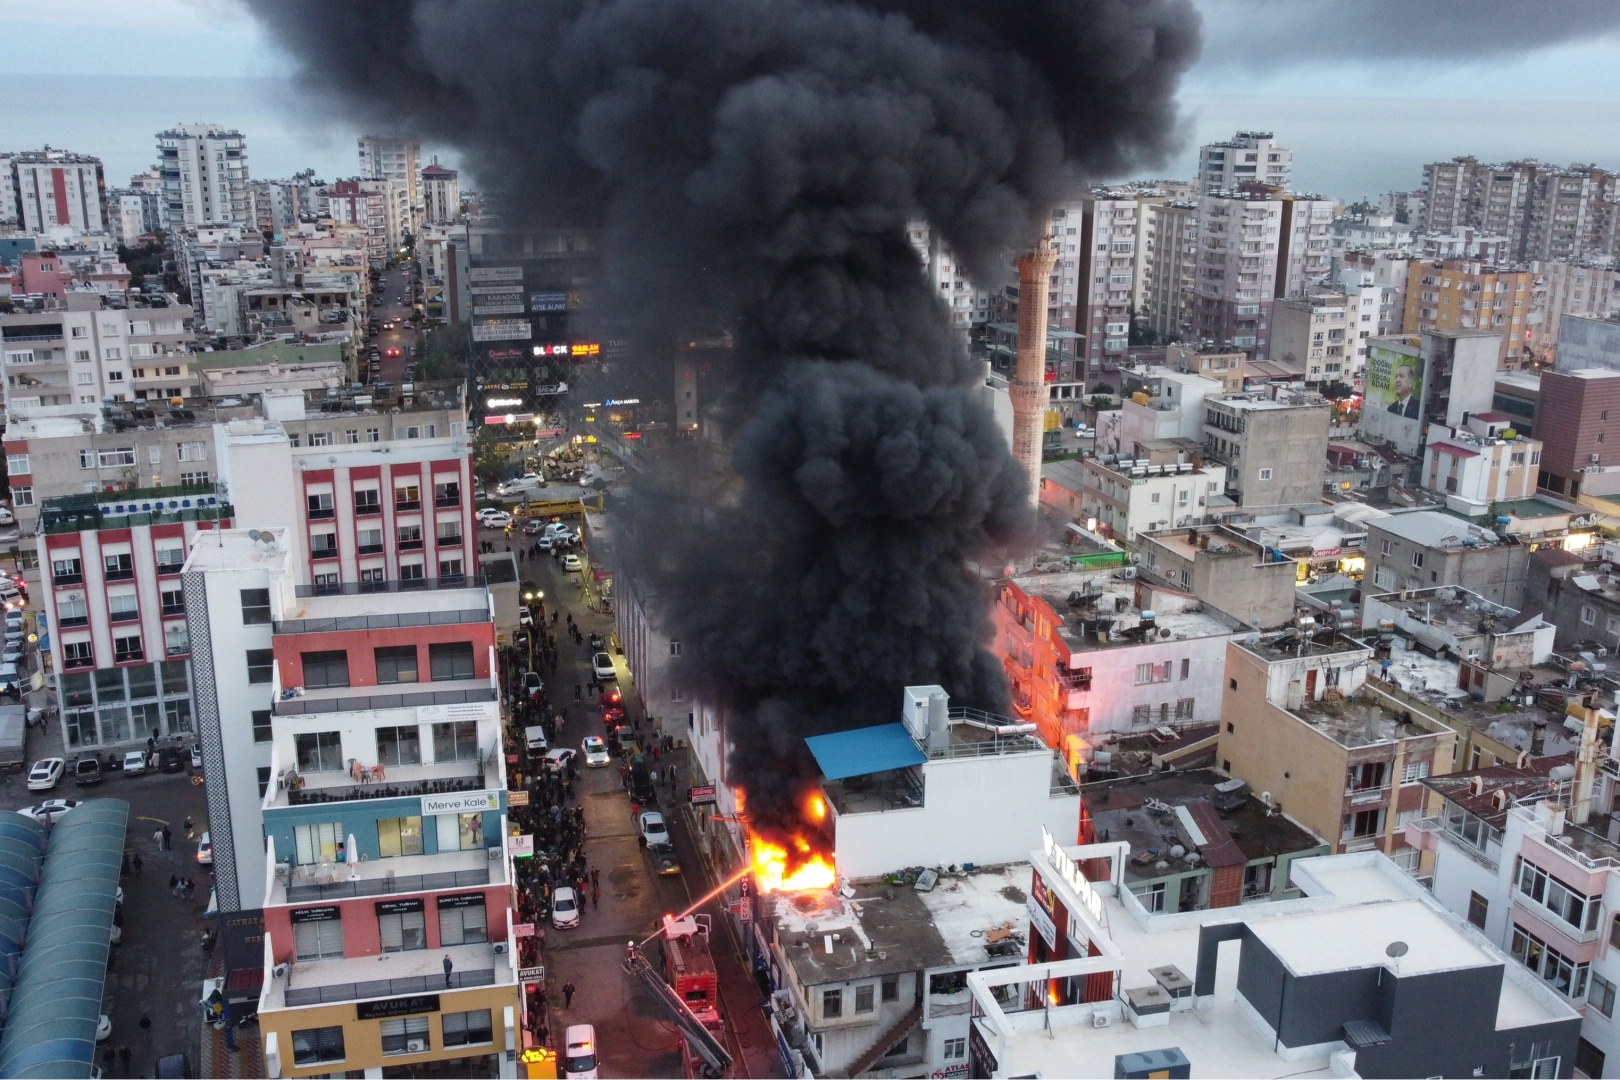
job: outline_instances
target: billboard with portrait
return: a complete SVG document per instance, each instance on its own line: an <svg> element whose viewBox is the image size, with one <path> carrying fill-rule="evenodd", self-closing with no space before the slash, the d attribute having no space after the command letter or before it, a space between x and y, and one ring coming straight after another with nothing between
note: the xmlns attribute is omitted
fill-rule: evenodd
<svg viewBox="0 0 1620 1080"><path fill-rule="evenodd" d="M1365 434L1391 442L1403 453L1416 453L1421 438L1426 366L1423 357L1405 351L1370 343L1368 350L1364 400L1362 410L1362 427Z"/></svg>

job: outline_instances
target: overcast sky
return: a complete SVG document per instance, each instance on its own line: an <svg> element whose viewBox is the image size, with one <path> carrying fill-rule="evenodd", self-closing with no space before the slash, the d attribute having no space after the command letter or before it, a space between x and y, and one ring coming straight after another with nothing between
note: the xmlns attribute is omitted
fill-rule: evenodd
<svg viewBox="0 0 1620 1080"><path fill-rule="evenodd" d="M1157 174L1190 176L1197 143L1228 136L1239 127L1269 129L1295 152L1295 186L1352 199L1393 187L1418 187L1421 162L1469 152L1485 157L1538 156L1555 161L1590 160L1620 168L1620 3L1615 0L1195 0L1205 19L1204 55L1182 84L1188 148ZM312 115L275 87L290 68L233 0L79 0L43 6L35 0L0 0L0 22L8 31L3 83L11 100L4 150L46 143L103 156L113 185L150 162L154 131L177 122L202 119L239 127L248 136L252 174L282 177L308 165L329 178L354 172L354 129L341 117ZM199 77L264 80L232 88L180 81ZM76 83L24 78L20 75L121 77ZM172 77L148 82L152 92L130 97L128 91L143 76Z"/></svg>

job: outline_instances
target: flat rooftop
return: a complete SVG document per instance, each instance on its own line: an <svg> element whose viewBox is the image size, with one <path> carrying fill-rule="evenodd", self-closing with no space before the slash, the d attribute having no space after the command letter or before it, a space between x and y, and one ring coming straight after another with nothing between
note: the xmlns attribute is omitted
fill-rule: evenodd
<svg viewBox="0 0 1620 1080"><path fill-rule="evenodd" d="M1406 693L1425 702L1483 734L1515 748L1545 755L1558 755L1573 751L1579 739L1563 726L1563 708L1554 711L1540 704L1524 705L1504 701L1475 701L1470 693L1459 688L1462 667L1457 661L1430 656L1397 637L1391 644L1387 680ZM1522 687L1551 687L1564 681L1567 674L1547 664L1525 669L1495 669L1495 674L1513 676L1527 674Z"/></svg>
<svg viewBox="0 0 1620 1080"><path fill-rule="evenodd" d="M1539 623L1533 616L1520 621L1515 610L1492 602L1468 590L1448 586L1412 591L1371 594L1368 598L1405 614L1413 625L1421 625L1444 631L1458 637L1467 637L1489 632L1502 633L1510 631L1519 623Z"/></svg>
<svg viewBox="0 0 1620 1080"><path fill-rule="evenodd" d="M184 568L185 572L236 570L253 568L280 569L289 557L285 542L285 529L273 530L281 539L272 546L249 536L249 529L211 529L205 532L199 531L194 539Z"/></svg>
<svg viewBox="0 0 1620 1080"><path fill-rule="evenodd" d="M1171 529L1138 534L1139 538L1149 540L1185 560L1191 561L1200 556L1211 559L1246 558L1258 562L1264 558L1264 547L1242 534L1223 526L1199 526L1191 528Z"/></svg>
<svg viewBox="0 0 1620 1080"><path fill-rule="evenodd" d="M1303 721L1348 749L1390 742L1400 738L1416 738L1436 733L1431 729L1415 723L1403 723L1397 714L1367 696L1359 695L1336 701L1311 701L1291 712Z"/></svg>
<svg viewBox="0 0 1620 1080"><path fill-rule="evenodd" d="M1103 898L1109 936L1122 956L1121 988L1154 987L1154 969L1172 965L1190 978L1197 972L1200 926L1242 920L1294 970L1302 974L1373 966L1398 971L1383 950L1396 939L1409 944L1398 970L1399 978L1464 967L1503 967L1504 975L1495 1011L1498 1030L1578 1018L1578 1013L1528 973L1486 945L1482 936L1419 894L1420 884L1399 881L1402 872L1374 853L1363 855L1319 857L1295 862L1294 884L1301 884L1299 868L1308 868L1313 885L1327 886L1326 894L1310 888L1310 899L1210 909L1185 916L1159 917L1144 927L1116 896ZM1327 1052L1285 1059L1276 1053L1274 1040L1254 1022L1252 1009L1237 996L1238 954L1222 950L1211 1008L1170 1013L1168 1026L1139 1027L1117 1018L1105 1028L1092 1027L1084 1006L1053 1010L1050 1029L1027 1013L1007 1013L1008 1021L1017 1026L1008 1075L1112 1078L1116 1055L1179 1048L1191 1062L1196 1076L1289 1078L1331 1075ZM1307 910L1325 904L1328 910Z"/></svg>
<svg viewBox="0 0 1620 1080"><path fill-rule="evenodd" d="M1338 633L1318 633L1306 635L1294 629L1286 629L1282 631L1235 639L1241 648L1269 662L1273 662L1309 656L1324 656L1360 652L1370 656L1372 649Z"/></svg>
<svg viewBox="0 0 1620 1080"><path fill-rule="evenodd" d="M1085 784L1081 790L1099 842L1129 841L1133 857L1125 863L1126 883L1149 881L1193 867L1169 854L1171 848L1178 845L1190 852L1201 849L1179 815L1159 807L1184 807L1213 799L1215 785L1231 778L1212 770L1162 772L1145 776ZM1268 814L1268 808L1254 795L1245 794L1241 808L1216 814L1246 861L1325 848L1321 841L1280 814ZM1160 860L1170 861L1171 867L1160 871L1155 865Z"/></svg>
<svg viewBox="0 0 1620 1080"><path fill-rule="evenodd" d="M955 960L920 893L908 885L889 886L880 881L856 886L856 895L848 900L833 890L775 894L771 908L781 948L803 986L862 979L950 965Z"/></svg>
<svg viewBox="0 0 1620 1080"><path fill-rule="evenodd" d="M1136 581L1120 578L1116 569L1021 575L1011 580L1027 595L1044 600L1064 620L1058 633L1074 651L1105 649L1138 642L1142 632L1142 610L1136 606ZM1183 640L1232 634L1234 627L1204 610L1172 612L1155 610L1153 622L1153 640ZM1111 619L1110 628L1101 638L1082 632L1081 620Z"/></svg>
<svg viewBox="0 0 1620 1080"><path fill-rule="evenodd" d="M276 633L306 633L359 628L384 628L388 626L428 625L491 620L489 595L482 578L438 579L420 579L425 587L384 591L306 595L303 588L276 622ZM356 619L365 621L365 625L354 624Z"/></svg>

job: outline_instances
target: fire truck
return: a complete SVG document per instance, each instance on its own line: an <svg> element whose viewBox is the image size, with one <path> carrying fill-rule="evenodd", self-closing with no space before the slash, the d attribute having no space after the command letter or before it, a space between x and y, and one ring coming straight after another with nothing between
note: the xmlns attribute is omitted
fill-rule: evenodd
<svg viewBox="0 0 1620 1080"><path fill-rule="evenodd" d="M723 1023L719 1008L718 983L709 947L710 918L705 914L676 919L666 915L659 936L664 970L662 974L648 961L634 941L628 947L625 968L639 979L680 1032L683 1040L684 1075L689 1079L724 1077L733 1060L723 1043Z"/></svg>

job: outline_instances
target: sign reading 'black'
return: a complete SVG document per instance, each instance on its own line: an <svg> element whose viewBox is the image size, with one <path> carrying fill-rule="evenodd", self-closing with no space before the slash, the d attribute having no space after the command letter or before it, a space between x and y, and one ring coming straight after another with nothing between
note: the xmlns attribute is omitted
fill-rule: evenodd
<svg viewBox="0 0 1620 1080"><path fill-rule="evenodd" d="M429 994L377 1000L362 1002L357 1004L357 1020L381 1019L423 1013L438 1012L440 1007L440 997L436 994Z"/></svg>

